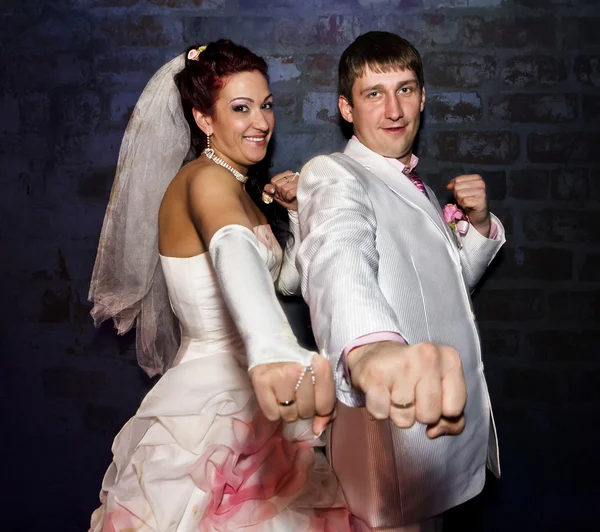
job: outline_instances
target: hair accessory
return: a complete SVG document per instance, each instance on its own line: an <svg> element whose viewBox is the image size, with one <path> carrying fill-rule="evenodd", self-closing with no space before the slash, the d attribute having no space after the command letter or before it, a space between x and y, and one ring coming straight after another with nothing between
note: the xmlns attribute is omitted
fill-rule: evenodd
<svg viewBox="0 0 600 532"><path fill-rule="evenodd" d="M204 45L194 49L193 49L188 52L187 59L197 61L200 54L201 53L206 49L206 45Z"/></svg>

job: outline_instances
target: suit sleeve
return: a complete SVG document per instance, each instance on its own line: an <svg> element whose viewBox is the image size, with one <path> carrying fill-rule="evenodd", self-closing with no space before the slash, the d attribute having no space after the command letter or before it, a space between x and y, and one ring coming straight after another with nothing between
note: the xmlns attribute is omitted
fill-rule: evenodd
<svg viewBox="0 0 600 532"><path fill-rule="evenodd" d="M353 388L344 374L341 356L345 346L358 337L383 331L394 332L402 335L394 312L381 292L378 283L379 256L376 247L376 221L370 201L362 185L338 163L326 156L320 156L310 161L302 170L298 191L299 213L302 242L297 257L303 295L310 308L312 327L319 350L327 356L334 370L338 398L349 406L360 406L365 398Z"/></svg>
<svg viewBox="0 0 600 532"><path fill-rule="evenodd" d="M495 226L496 231L493 239L487 238L482 235L471 225L468 231L462 238L462 248L460 251L460 257L463 274L466 283L469 290L472 291L491 262L501 247L506 242L504 228L501 222L495 215L491 214L492 225Z"/></svg>
<svg viewBox="0 0 600 532"><path fill-rule="evenodd" d="M288 211L290 236L284 248L282 265L277 279L275 285L277 292L285 296L300 295L300 277L295 262L297 252L301 239L297 211Z"/></svg>

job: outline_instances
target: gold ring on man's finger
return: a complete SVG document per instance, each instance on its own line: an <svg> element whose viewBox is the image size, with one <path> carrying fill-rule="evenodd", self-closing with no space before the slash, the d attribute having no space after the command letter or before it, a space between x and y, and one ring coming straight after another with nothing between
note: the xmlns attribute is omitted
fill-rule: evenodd
<svg viewBox="0 0 600 532"><path fill-rule="evenodd" d="M392 402L392 406L395 408L400 409L408 409L414 406L414 401L411 401L407 403L396 403Z"/></svg>

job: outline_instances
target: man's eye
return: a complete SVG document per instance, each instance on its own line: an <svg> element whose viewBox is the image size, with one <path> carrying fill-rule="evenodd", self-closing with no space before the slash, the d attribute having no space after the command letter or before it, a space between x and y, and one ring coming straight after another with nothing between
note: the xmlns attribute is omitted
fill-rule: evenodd
<svg viewBox="0 0 600 532"><path fill-rule="evenodd" d="M368 95L369 98L374 98L378 96L379 94L379 92L375 91L371 92Z"/></svg>
<svg viewBox="0 0 600 532"><path fill-rule="evenodd" d="M402 87L400 90L400 92L404 94L408 94L408 93L412 92L412 88L410 87Z"/></svg>

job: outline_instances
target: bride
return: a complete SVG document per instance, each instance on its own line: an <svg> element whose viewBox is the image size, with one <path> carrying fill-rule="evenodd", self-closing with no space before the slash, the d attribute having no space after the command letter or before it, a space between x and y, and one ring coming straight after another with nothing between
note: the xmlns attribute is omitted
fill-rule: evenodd
<svg viewBox="0 0 600 532"><path fill-rule="evenodd" d="M299 239L295 197L298 174L287 171L274 177L262 190L263 207L259 208L260 183L252 168L265 158L275 121L265 61L243 47L222 39L201 47L195 46L160 69L146 86L127 127L100 241L90 289L95 324L112 317L120 334L136 325L138 361L148 374L164 373L117 436L113 445L113 461L105 476L100 497L102 504L91 517L92 532L145 531L350 531L349 516L338 483L322 453L313 451L333 414L335 399L332 371L326 359L299 347L275 295L274 285L286 294L297 291L299 279L293 263ZM290 234L283 253L264 213L270 213L277 203L288 209Z"/></svg>

